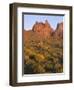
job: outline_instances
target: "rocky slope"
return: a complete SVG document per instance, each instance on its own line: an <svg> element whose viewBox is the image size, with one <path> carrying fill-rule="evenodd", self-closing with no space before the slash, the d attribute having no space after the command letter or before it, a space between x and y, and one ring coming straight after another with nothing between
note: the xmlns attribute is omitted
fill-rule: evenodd
<svg viewBox="0 0 74 90"><path fill-rule="evenodd" d="M27 30L29 31L23 30L24 32L24 74L31 74L46 73L62 73L63 71L63 23L61 23L57 24L57 26L56 30L53 30L51 26L48 22L46 19L45 23L41 22L36 22L33 27L32 30Z"/></svg>

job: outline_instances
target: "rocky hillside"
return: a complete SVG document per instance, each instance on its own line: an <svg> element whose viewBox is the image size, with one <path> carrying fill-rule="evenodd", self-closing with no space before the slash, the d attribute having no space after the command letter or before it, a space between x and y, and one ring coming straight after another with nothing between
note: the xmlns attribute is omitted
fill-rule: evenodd
<svg viewBox="0 0 74 90"><path fill-rule="evenodd" d="M53 30L51 25L49 24L47 20L46 19L45 23L41 22L36 22L33 26L32 30L27 30L29 31L24 30L24 74L31 74L46 73L62 73L63 71L63 24L62 22L57 24L57 26L55 30Z"/></svg>

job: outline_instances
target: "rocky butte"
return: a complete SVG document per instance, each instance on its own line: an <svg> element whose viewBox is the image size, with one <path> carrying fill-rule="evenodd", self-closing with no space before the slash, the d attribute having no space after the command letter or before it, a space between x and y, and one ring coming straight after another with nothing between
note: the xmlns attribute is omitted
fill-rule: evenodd
<svg viewBox="0 0 74 90"><path fill-rule="evenodd" d="M41 22L37 22L33 25L32 30L27 30L29 31L24 30L24 36L25 40L28 40L32 38L33 40L33 38L39 40L41 40L53 37L56 38L63 38L63 22L57 24L57 26L55 30L53 30L52 26L49 24L47 20L46 19L45 23Z"/></svg>

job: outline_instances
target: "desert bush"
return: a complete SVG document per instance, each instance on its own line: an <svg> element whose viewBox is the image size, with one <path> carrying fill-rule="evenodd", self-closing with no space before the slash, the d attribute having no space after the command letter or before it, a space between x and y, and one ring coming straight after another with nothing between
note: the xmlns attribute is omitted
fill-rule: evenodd
<svg viewBox="0 0 74 90"><path fill-rule="evenodd" d="M41 41L36 39L38 38L34 39L33 37L25 43L26 45L24 47L24 73L30 74L34 73L32 74L41 73L59 73L63 72L63 41L62 39L58 40L60 39L50 38L52 39L48 38L47 40L44 40L40 42Z"/></svg>

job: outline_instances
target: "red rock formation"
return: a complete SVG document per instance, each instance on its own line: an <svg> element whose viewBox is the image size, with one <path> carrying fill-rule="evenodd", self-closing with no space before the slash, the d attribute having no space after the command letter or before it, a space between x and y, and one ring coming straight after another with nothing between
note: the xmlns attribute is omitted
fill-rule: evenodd
<svg viewBox="0 0 74 90"><path fill-rule="evenodd" d="M57 27L54 33L54 36L59 38L63 38L63 22L62 22L58 24L57 23Z"/></svg>
<svg viewBox="0 0 74 90"><path fill-rule="evenodd" d="M46 19L45 23L40 22L36 22L33 27L32 30L27 30L29 31L24 30L24 36L25 40L30 40L32 38L33 39L34 38L36 40L42 40L53 37L56 38L58 37L59 39L59 37L62 38L63 38L63 23L61 23L57 24L57 27L55 31L51 28L51 26Z"/></svg>
<svg viewBox="0 0 74 90"><path fill-rule="evenodd" d="M40 22L38 23L37 21L33 27L33 31L37 33L35 34L39 34L37 35L43 38L46 38L50 36L52 32L53 32L51 27L47 20L46 19L45 23Z"/></svg>

